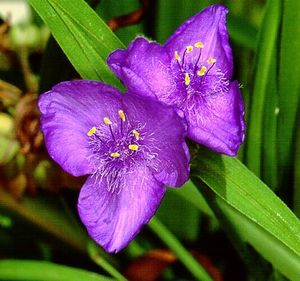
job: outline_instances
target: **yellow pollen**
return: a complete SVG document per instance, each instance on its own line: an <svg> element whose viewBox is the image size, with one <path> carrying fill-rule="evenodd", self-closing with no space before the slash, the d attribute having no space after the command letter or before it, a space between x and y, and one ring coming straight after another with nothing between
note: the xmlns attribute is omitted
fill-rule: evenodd
<svg viewBox="0 0 300 281"><path fill-rule="evenodd" d="M139 140L139 137L140 135L138 131L134 129L133 131L134 137L135 135L136 140Z"/></svg>
<svg viewBox="0 0 300 281"><path fill-rule="evenodd" d="M202 66L200 70L197 71L197 75L200 76L206 75L205 74L207 70L208 69L204 66Z"/></svg>
<svg viewBox="0 0 300 281"><path fill-rule="evenodd" d="M132 144L131 144L127 147L131 150L136 151L138 150L138 145Z"/></svg>
<svg viewBox="0 0 300 281"><path fill-rule="evenodd" d="M121 118L123 122L125 122L126 118L124 113L123 110L119 110L118 112L120 117Z"/></svg>
<svg viewBox="0 0 300 281"><path fill-rule="evenodd" d="M216 59L214 58L210 58L206 61L209 63L215 63L216 61Z"/></svg>
<svg viewBox="0 0 300 281"><path fill-rule="evenodd" d="M180 56L179 56L177 51L175 51L174 54L175 59L179 62L181 62L181 60Z"/></svg>
<svg viewBox="0 0 300 281"><path fill-rule="evenodd" d="M94 135L96 131L96 127L92 127L87 133L87 134L89 137L93 135L93 133Z"/></svg>
<svg viewBox="0 0 300 281"><path fill-rule="evenodd" d="M188 53L192 52L193 48L193 46L189 45L191 46L187 46L186 49L187 54Z"/></svg>
<svg viewBox="0 0 300 281"><path fill-rule="evenodd" d="M120 153L116 152L114 152L110 154L111 157L116 158L120 157Z"/></svg>
<svg viewBox="0 0 300 281"><path fill-rule="evenodd" d="M185 81L185 85L188 86L190 83L190 78L188 73L185 73L185 79L184 77Z"/></svg>
<svg viewBox="0 0 300 281"><path fill-rule="evenodd" d="M205 45L201 42L197 42L193 45L197 48L203 48L204 46Z"/></svg>
<svg viewBox="0 0 300 281"><path fill-rule="evenodd" d="M104 118L103 120L105 124L110 125L112 124L111 120L109 118L105 117Z"/></svg>

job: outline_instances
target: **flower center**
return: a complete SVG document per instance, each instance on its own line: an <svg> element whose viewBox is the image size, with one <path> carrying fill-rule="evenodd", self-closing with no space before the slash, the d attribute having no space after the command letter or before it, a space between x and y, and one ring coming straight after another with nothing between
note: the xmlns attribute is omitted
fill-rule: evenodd
<svg viewBox="0 0 300 281"><path fill-rule="evenodd" d="M224 73L217 68L217 60L212 57L206 58L208 59L203 58L202 51L205 45L201 42L197 42L192 45L188 45L181 56L176 50L174 53L174 58L176 61L177 67L180 71L180 75L176 75L177 81L180 85L185 87L188 98L197 94L203 97L214 94L228 91L228 81L225 77Z"/></svg>
<svg viewBox="0 0 300 281"><path fill-rule="evenodd" d="M86 133L89 138L89 145L91 149L92 153L91 158L97 162L102 164L113 163L120 165L122 161L123 162L134 160L134 159L139 153L143 144L143 134L140 133L143 128L142 124L137 126L139 127L134 128L127 119L126 115L124 111L120 109L118 112L117 122L113 122L109 117L104 117L102 121L96 126L94 126Z"/></svg>

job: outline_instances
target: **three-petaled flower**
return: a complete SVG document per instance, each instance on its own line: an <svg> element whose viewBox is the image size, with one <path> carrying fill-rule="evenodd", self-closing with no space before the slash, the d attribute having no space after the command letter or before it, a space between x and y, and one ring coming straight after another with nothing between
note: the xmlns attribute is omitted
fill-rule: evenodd
<svg viewBox="0 0 300 281"><path fill-rule="evenodd" d="M188 137L199 143L207 146L215 151L233 156L237 154L238 149L244 138L244 106L237 81L230 82L233 70L233 60L226 27L226 19L227 9L219 5L214 5L207 8L184 23L167 41L163 46L140 37L130 44L127 50L116 50L108 57L108 63L117 76L121 79L127 88L144 96L150 96L170 105L176 106L184 115L188 124Z"/></svg>
<svg viewBox="0 0 300 281"><path fill-rule="evenodd" d="M165 186L181 186L189 177L189 152L184 140L186 133L186 124L176 113L172 108L154 100L138 96L132 93L122 94L114 88L99 82L83 81L64 82L57 85L51 90L41 96L38 103L41 113L41 127L45 137L46 146L51 157L57 162L68 172L76 176L89 175L81 190L78 203L79 214L88 231L92 238L110 252L118 252L124 247L136 236L140 229L154 214L158 207L165 192Z"/></svg>
<svg viewBox="0 0 300 281"><path fill-rule="evenodd" d="M189 153L185 141L186 135L197 142L203 144L216 151L230 155L235 155L244 138L244 107L237 81L231 82L233 68L232 55L226 27L226 19L227 9L219 4L207 8L184 23L169 39L163 46L139 37L125 50L118 50L112 53L108 59L108 64L128 89L128 93L122 94L111 86L95 81L77 81L60 83L51 90L40 97L39 106L41 113L41 126L50 156L68 172L76 176L89 175L81 190L78 203L79 214L91 237L109 252L118 252L136 236L142 226L149 221L157 209L164 195L166 185L180 187L189 177Z"/></svg>

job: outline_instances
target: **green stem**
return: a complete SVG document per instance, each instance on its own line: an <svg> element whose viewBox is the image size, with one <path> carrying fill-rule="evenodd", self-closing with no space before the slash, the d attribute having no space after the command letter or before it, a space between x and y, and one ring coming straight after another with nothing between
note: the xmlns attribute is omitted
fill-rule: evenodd
<svg viewBox="0 0 300 281"><path fill-rule="evenodd" d="M36 93L37 91L37 83L31 70L31 68L29 62L29 53L27 49L25 48L21 48L18 53L21 67L27 91L28 91L31 93Z"/></svg>
<svg viewBox="0 0 300 281"><path fill-rule="evenodd" d="M197 280L206 281L211 281L213 280L207 272L193 257L183 246L175 236L156 218L154 217L148 225L151 229L169 248L176 254L178 258L184 265L193 275Z"/></svg>
<svg viewBox="0 0 300 281"><path fill-rule="evenodd" d="M88 245L88 252L91 259L98 265L102 268L113 277L117 280L122 281L127 281L127 280L123 275L101 256L100 256L98 252L98 248L93 242L89 242Z"/></svg>

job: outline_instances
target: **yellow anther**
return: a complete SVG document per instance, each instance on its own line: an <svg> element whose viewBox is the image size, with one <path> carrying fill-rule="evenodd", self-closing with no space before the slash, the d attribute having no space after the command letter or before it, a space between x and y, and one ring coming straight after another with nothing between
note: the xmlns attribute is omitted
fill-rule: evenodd
<svg viewBox="0 0 300 281"><path fill-rule="evenodd" d="M114 152L110 154L111 157L116 158L120 157L120 153L116 152Z"/></svg>
<svg viewBox="0 0 300 281"><path fill-rule="evenodd" d="M204 46L205 45L201 42L197 42L193 45L197 48L203 48Z"/></svg>
<svg viewBox="0 0 300 281"><path fill-rule="evenodd" d="M190 45L186 47L186 52L188 53L192 52L193 48L194 47Z"/></svg>
<svg viewBox="0 0 300 281"><path fill-rule="evenodd" d="M184 77L185 83L185 84L187 87L190 83L190 77L188 73L185 73L185 79Z"/></svg>
<svg viewBox="0 0 300 281"><path fill-rule="evenodd" d="M179 62L181 62L181 59L177 51L175 51L174 54L175 59Z"/></svg>
<svg viewBox="0 0 300 281"><path fill-rule="evenodd" d="M123 110L119 110L118 112L120 117L121 118L123 122L125 122L126 118L124 113Z"/></svg>
<svg viewBox="0 0 300 281"><path fill-rule="evenodd" d="M131 150L136 151L138 150L138 145L132 144L131 144L127 147Z"/></svg>
<svg viewBox="0 0 300 281"><path fill-rule="evenodd" d="M214 58L210 58L206 61L209 63L211 63L211 64L216 62L216 59Z"/></svg>
<svg viewBox="0 0 300 281"><path fill-rule="evenodd" d="M204 76L207 70L208 69L204 66L202 66L200 70L197 71L197 75L200 76Z"/></svg>
<svg viewBox="0 0 300 281"><path fill-rule="evenodd" d="M133 131L134 137L135 135L136 140L139 140L139 137L140 135L138 131L134 129Z"/></svg>
<svg viewBox="0 0 300 281"><path fill-rule="evenodd" d="M93 135L93 133L94 135L96 131L96 127L92 127L88 132L87 134L89 137Z"/></svg>
<svg viewBox="0 0 300 281"><path fill-rule="evenodd" d="M103 120L105 124L110 125L112 124L111 120L109 118L105 117L104 118Z"/></svg>

